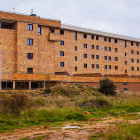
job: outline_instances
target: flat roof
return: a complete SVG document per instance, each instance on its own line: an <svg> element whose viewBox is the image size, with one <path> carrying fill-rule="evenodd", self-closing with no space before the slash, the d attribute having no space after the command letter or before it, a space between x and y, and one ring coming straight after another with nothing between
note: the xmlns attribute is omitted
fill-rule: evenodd
<svg viewBox="0 0 140 140"><path fill-rule="evenodd" d="M61 24L61 28L64 29L74 31L85 33L96 35L104 36L107 37L119 39L124 40L132 41L136 42L140 42L140 38L137 38L126 36L116 34L104 32L105 31L99 31L91 29L84 28L80 27L74 26L63 24Z"/></svg>

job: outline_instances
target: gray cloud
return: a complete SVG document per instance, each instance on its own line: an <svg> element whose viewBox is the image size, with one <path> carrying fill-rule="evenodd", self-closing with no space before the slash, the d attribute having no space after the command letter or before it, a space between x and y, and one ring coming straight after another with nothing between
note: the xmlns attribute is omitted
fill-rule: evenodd
<svg viewBox="0 0 140 140"><path fill-rule="evenodd" d="M30 14L31 13L31 9L34 9L34 13L35 13L41 17L51 18L58 19L63 23L79 26L93 29L98 30L120 34L135 37L140 38L140 29L139 31L140 23L140 1L138 0L133 0L135 1L129 0L77 0L11 0L0 0L1 1L0 8L2 10L13 11L13 8L15 8L17 12L21 13Z"/></svg>

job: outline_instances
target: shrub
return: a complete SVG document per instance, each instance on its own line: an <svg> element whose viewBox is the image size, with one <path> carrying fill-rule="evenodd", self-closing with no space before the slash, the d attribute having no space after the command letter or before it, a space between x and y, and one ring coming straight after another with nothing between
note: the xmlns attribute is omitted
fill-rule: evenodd
<svg viewBox="0 0 140 140"><path fill-rule="evenodd" d="M114 95L117 93L115 91L117 86L113 84L115 83L114 82L107 78L103 79L104 80L100 79L99 83L100 81L100 86L99 90L102 94L109 95Z"/></svg>
<svg viewBox="0 0 140 140"><path fill-rule="evenodd" d="M8 95L0 98L1 113L3 114L12 113L18 115L20 114L21 110L25 110L26 106L27 108L28 97L23 93L15 93Z"/></svg>

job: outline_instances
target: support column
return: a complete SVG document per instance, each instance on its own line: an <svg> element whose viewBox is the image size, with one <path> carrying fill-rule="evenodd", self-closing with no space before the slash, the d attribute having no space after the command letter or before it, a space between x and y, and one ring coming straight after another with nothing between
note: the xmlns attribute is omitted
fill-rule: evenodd
<svg viewBox="0 0 140 140"><path fill-rule="evenodd" d="M13 90L15 90L15 80L13 80Z"/></svg>
<svg viewBox="0 0 140 140"><path fill-rule="evenodd" d="M31 90L31 81L29 81L29 90Z"/></svg>
<svg viewBox="0 0 140 140"><path fill-rule="evenodd" d="M44 82L44 90L45 88L45 80Z"/></svg>
<svg viewBox="0 0 140 140"><path fill-rule="evenodd" d="M61 81L61 86L63 86L63 81Z"/></svg>

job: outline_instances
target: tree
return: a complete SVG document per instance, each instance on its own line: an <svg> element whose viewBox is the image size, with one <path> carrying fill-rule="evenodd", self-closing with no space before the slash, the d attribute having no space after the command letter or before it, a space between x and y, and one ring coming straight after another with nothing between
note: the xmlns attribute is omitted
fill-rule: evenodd
<svg viewBox="0 0 140 140"><path fill-rule="evenodd" d="M117 86L113 84L115 83L114 82L107 78L103 79L104 80L100 79L99 84L100 82L100 86L99 90L102 94L109 95L115 95L116 94L116 90L115 92Z"/></svg>

